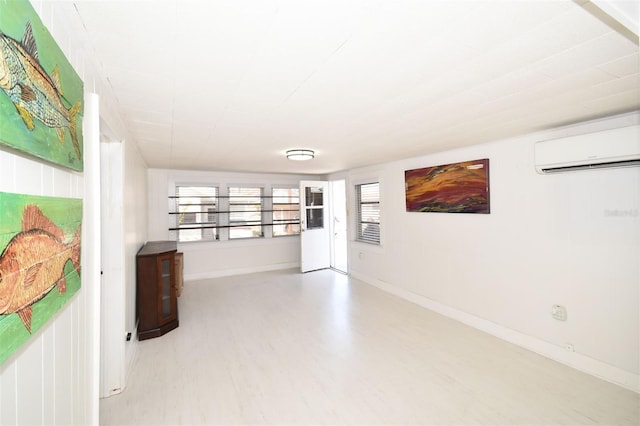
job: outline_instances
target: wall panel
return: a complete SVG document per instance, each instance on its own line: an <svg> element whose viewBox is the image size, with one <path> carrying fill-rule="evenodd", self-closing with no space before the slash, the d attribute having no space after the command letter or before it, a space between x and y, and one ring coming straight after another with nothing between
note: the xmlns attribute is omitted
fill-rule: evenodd
<svg viewBox="0 0 640 426"><path fill-rule="evenodd" d="M640 392L640 271L637 260L640 256L640 168L593 170L542 176L535 172L533 146L538 141L631 125L640 121L640 113L622 115L505 140L350 171L351 184L363 177L376 176L383 180L381 191L383 215L381 228L383 243L379 248L352 242L350 253L352 274L402 296L564 363ZM404 202L404 170L470 160L490 158L491 214L406 213ZM552 319L551 309L554 304L566 306L568 313L567 322ZM574 351L565 350L566 345L572 345Z"/></svg>
<svg viewBox="0 0 640 426"><path fill-rule="evenodd" d="M46 397L41 389L38 393L32 390L41 388L41 384L43 373L43 359L47 351L43 346L42 334L35 338L31 344L26 347L17 361L17 368L20 373L17 385L17 412L20 413L20 422L26 424L43 424L43 401Z"/></svg>
<svg viewBox="0 0 640 426"><path fill-rule="evenodd" d="M83 225L82 288L47 324L0 366L0 424L98 424L98 399L99 355L95 343L99 333L96 329L99 310L95 305L96 289L99 289L99 261L89 265L85 259L96 250L91 245L93 238L86 239L88 229ZM88 202L85 191L97 192L94 186L85 186L86 175L98 162L99 157L90 155L93 139L88 137L85 127L85 173L77 173L36 160L5 148L0 148L0 191L60 197L85 198L85 215L95 208ZM126 130L114 107L116 103L107 85L102 81L97 68L85 55L84 30L72 2L33 1L32 5L84 82L85 92L97 92L100 97L100 105L106 107L101 117L125 139ZM88 112L85 108L85 126Z"/></svg>

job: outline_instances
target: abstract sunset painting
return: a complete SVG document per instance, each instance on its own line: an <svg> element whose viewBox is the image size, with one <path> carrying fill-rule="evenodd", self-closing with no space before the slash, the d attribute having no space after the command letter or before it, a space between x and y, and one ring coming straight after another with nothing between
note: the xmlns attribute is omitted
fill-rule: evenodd
<svg viewBox="0 0 640 426"><path fill-rule="evenodd" d="M406 212L412 212L480 213L490 214L489 189L489 159L475 160L410 170L405 171Z"/></svg>

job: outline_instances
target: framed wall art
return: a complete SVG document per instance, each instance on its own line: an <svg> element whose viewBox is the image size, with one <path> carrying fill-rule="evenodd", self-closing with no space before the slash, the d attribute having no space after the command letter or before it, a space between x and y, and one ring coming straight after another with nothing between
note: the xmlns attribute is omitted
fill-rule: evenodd
<svg viewBox="0 0 640 426"><path fill-rule="evenodd" d="M75 199L35 196L0 192L0 364L4 361L52 317L77 291L81 285L80 265L81 239L82 199Z"/></svg>
<svg viewBox="0 0 640 426"><path fill-rule="evenodd" d="M405 188L406 212L476 213L490 214L489 185L489 159L480 159L478 160L461 162L443 165L410 170L405 171Z"/></svg>
<svg viewBox="0 0 640 426"><path fill-rule="evenodd" d="M0 143L17 150L76 171L83 171L83 140L82 129L83 107L83 83L36 13L28 0L13 0L0 3Z"/></svg>

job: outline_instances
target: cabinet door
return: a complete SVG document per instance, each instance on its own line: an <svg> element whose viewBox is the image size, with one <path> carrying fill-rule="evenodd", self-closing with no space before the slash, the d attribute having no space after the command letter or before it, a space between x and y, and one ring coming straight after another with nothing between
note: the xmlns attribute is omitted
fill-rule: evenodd
<svg viewBox="0 0 640 426"><path fill-rule="evenodd" d="M162 325L168 322L176 319L176 299L174 286L175 274L175 262L173 254L169 253L169 254L162 255L157 258L159 272L158 289L158 313L159 325Z"/></svg>

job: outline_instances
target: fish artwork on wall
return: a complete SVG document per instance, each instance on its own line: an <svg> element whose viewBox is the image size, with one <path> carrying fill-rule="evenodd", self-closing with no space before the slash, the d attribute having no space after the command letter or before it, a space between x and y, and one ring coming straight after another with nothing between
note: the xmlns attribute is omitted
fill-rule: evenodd
<svg viewBox="0 0 640 426"><path fill-rule="evenodd" d="M39 197L16 194L0 193L0 362L4 361L18 346L26 340L80 288L80 280L81 226L82 200L47 197ZM52 216L62 222L65 229L53 221Z"/></svg>
<svg viewBox="0 0 640 426"><path fill-rule="evenodd" d="M27 1L21 0L0 4L0 91L4 93L0 100L0 143L81 172L83 165L82 142L83 84Z"/></svg>

